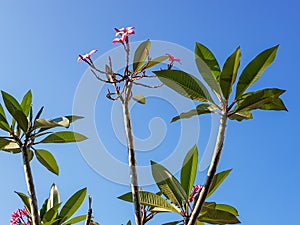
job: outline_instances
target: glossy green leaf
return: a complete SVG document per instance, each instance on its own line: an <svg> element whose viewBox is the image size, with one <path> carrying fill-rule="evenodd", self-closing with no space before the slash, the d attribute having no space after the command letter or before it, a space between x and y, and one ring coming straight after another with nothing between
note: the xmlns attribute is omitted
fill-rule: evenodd
<svg viewBox="0 0 300 225"><path fill-rule="evenodd" d="M0 129L5 130L3 131L11 132L11 130L7 121L5 113L1 104L0 105Z"/></svg>
<svg viewBox="0 0 300 225"><path fill-rule="evenodd" d="M83 141L87 139L88 138L83 135L75 132L69 131L59 131L61 132L56 132L49 135L44 139L40 142L43 143L61 143L78 142Z"/></svg>
<svg viewBox="0 0 300 225"><path fill-rule="evenodd" d="M5 140L1 139L2 140L1 142L3 146L0 146L0 148L1 150L15 154L20 153L21 151L21 150L19 146L15 141L11 141L7 142Z"/></svg>
<svg viewBox="0 0 300 225"><path fill-rule="evenodd" d="M190 98L190 99L202 102L213 102L209 93L205 86L202 84L200 80L189 74L182 71L176 70L163 70L159 71L153 71L153 72L161 81L163 83L172 89L185 97Z"/></svg>
<svg viewBox="0 0 300 225"><path fill-rule="evenodd" d="M146 103L146 99L145 98L142 94L139 94L135 96L134 95L133 100L134 100L141 104L145 104Z"/></svg>
<svg viewBox="0 0 300 225"><path fill-rule="evenodd" d="M178 206L181 207L183 203L187 202L188 201L186 192L185 191L178 181L166 168L159 164L152 161L151 160L152 175L157 185L161 191L166 197L169 200Z"/></svg>
<svg viewBox="0 0 300 225"><path fill-rule="evenodd" d="M127 225L131 225L131 221L129 220L127 223Z"/></svg>
<svg viewBox="0 0 300 225"><path fill-rule="evenodd" d="M59 168L56 161L54 157L49 151L40 149L36 149L35 152L37 158L40 163L44 166L51 172L57 175L59 174Z"/></svg>
<svg viewBox="0 0 300 225"><path fill-rule="evenodd" d="M224 98L225 98L227 101L232 90L232 87L236 79L237 74L239 66L240 66L240 59L241 55L240 51L240 47L239 47L231 54L233 55L229 56L224 64L223 68L220 75L220 84Z"/></svg>
<svg viewBox="0 0 300 225"><path fill-rule="evenodd" d="M185 157L181 168L181 172L180 179L181 185L185 191L187 196L189 196L193 187L196 176L197 169L198 163L198 150L196 145L194 145L188 152Z"/></svg>
<svg viewBox="0 0 300 225"><path fill-rule="evenodd" d="M223 171L219 173L217 173L214 177L208 193L207 198L213 194L221 184L224 181L231 171L231 169L229 170Z"/></svg>
<svg viewBox="0 0 300 225"><path fill-rule="evenodd" d="M25 115L23 111L17 110L16 110L13 117L17 121L18 125L24 132L25 134L28 131L29 127L28 119Z"/></svg>
<svg viewBox="0 0 300 225"><path fill-rule="evenodd" d="M242 72L238 81L238 83L236 89L236 94L235 99L237 99L252 85L257 81L268 66L274 61L279 45L277 45L273 47L266 50L262 52L253 59L245 68Z"/></svg>
<svg viewBox="0 0 300 225"><path fill-rule="evenodd" d="M241 222L237 219L237 217L232 214L228 212L215 209L213 209L206 211L206 212L198 217L198 219L199 221L208 223L213 224L236 224Z"/></svg>
<svg viewBox="0 0 300 225"><path fill-rule="evenodd" d="M17 122L21 129L25 132L27 132L28 126L28 120L22 109L20 105L14 97L7 93L3 91L1 91L3 100L6 107L8 111ZM13 122L12 122L13 124L15 123Z"/></svg>
<svg viewBox="0 0 300 225"><path fill-rule="evenodd" d="M212 52L206 47L200 43L196 42L195 49L195 59L197 67L201 75L210 88L212 89L217 96L220 101L222 98L222 92L219 84L220 74L220 68L218 63Z"/></svg>
<svg viewBox="0 0 300 225"><path fill-rule="evenodd" d="M46 199L45 200L40 210L40 219L42 220L44 215L48 209L47 206L48 202L48 198Z"/></svg>
<svg viewBox="0 0 300 225"><path fill-rule="evenodd" d="M274 99L271 103L267 103L263 105L260 107L259 108L259 109L266 110L283 110L288 111L284 103L283 102L280 98L278 98Z"/></svg>
<svg viewBox="0 0 300 225"><path fill-rule="evenodd" d="M86 219L86 215L79 215L81 216L77 216L65 222L64 225L69 225L78 223L85 220Z"/></svg>
<svg viewBox="0 0 300 225"><path fill-rule="evenodd" d="M7 138L0 137L0 149L5 148L6 145L7 147L8 143L9 145L11 141L6 139Z"/></svg>
<svg viewBox="0 0 300 225"><path fill-rule="evenodd" d="M214 76L216 80L219 80L219 77L221 72L220 67L215 57L211 51L208 48L201 44L197 42L196 41L195 50L195 55L204 61L205 63L210 69Z"/></svg>
<svg viewBox="0 0 300 225"><path fill-rule="evenodd" d="M50 120L41 118L36 120L35 119L34 129L41 128L44 130L56 127L61 126L68 128L70 126L70 122L68 118L66 117L61 117L53 119Z"/></svg>
<svg viewBox="0 0 300 225"><path fill-rule="evenodd" d="M47 203L47 209L49 209L58 204L59 202L60 204L60 198L58 190L56 185L53 183L51 187L49 197Z"/></svg>
<svg viewBox="0 0 300 225"><path fill-rule="evenodd" d="M34 155L33 151L30 149L28 151L28 158L29 162L33 159Z"/></svg>
<svg viewBox="0 0 300 225"><path fill-rule="evenodd" d="M168 212L174 212L180 214L180 209L174 205L170 203L166 200L160 196L156 194L149 192L141 191L139 192L140 202L143 206L144 205L148 206L153 207L151 211ZM130 192L118 197L120 199L125 201L132 202L132 193Z"/></svg>
<svg viewBox="0 0 300 225"><path fill-rule="evenodd" d="M253 119L252 113L251 111L243 110L245 111L240 111L229 115L228 118L232 120L236 120L240 122L240 121L245 120Z"/></svg>
<svg viewBox="0 0 300 225"><path fill-rule="evenodd" d="M24 96L22 100L20 105L22 109L23 113L24 111L25 116L28 116L30 111L30 109L32 105L32 93L30 89Z"/></svg>
<svg viewBox="0 0 300 225"><path fill-rule="evenodd" d="M237 209L232 206L225 204L216 204L216 205L215 209L228 212L234 215L235 216L239 216Z"/></svg>
<svg viewBox="0 0 300 225"><path fill-rule="evenodd" d="M265 89L254 92L247 93L241 96L239 101L237 102L237 106L233 111L233 112L237 112L239 111L259 109L264 106L264 105L273 103L279 96L285 92L285 90L283 90L275 88L267 88L269 89Z"/></svg>
<svg viewBox="0 0 300 225"><path fill-rule="evenodd" d="M187 112L182 113L179 115L173 118L172 118L171 122L174 122L180 119L185 119L190 118L197 115L208 114L212 112L217 108L209 104L201 104L197 106L196 109L191 110Z"/></svg>
<svg viewBox="0 0 300 225"><path fill-rule="evenodd" d="M31 212L30 203L30 198L25 194L20 192L16 192L15 190L15 193L19 196L23 203L25 207L28 212Z"/></svg>
<svg viewBox="0 0 300 225"><path fill-rule="evenodd" d="M148 69L155 66L164 61L168 59L168 56L160 56L151 60L147 63L145 64L142 70L147 69Z"/></svg>
<svg viewBox="0 0 300 225"><path fill-rule="evenodd" d="M147 57L147 52L149 52L151 43L150 40L146 40L139 45L134 54L133 66L133 70L134 72L138 72L139 70L143 65Z"/></svg>
<svg viewBox="0 0 300 225"><path fill-rule="evenodd" d="M55 205L45 212L44 216L43 217L43 221L42 219L43 223L44 223L56 220L57 219L58 211L58 210L61 205L60 203L56 205Z"/></svg>
<svg viewBox="0 0 300 225"><path fill-rule="evenodd" d="M63 221L65 221L71 217L78 209L81 205L86 195L87 190L88 189L84 188L78 191L69 198L62 208L59 215L60 218L63 218Z"/></svg>

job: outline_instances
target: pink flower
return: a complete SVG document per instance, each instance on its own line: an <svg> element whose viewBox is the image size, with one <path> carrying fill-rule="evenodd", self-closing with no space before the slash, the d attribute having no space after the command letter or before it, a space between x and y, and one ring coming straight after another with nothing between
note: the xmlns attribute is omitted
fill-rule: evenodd
<svg viewBox="0 0 300 225"><path fill-rule="evenodd" d="M195 196L198 194L203 187L202 185L197 185L193 186L193 189L191 194L189 198L189 202L195 201L194 200Z"/></svg>
<svg viewBox="0 0 300 225"><path fill-rule="evenodd" d="M128 36L132 34L135 34L134 27L129 27L125 28L121 28L121 29L114 28L116 32L116 36L120 35L122 37L120 38L116 38L112 41L113 45L115 43L120 43L124 44L124 40L127 44L128 42Z"/></svg>
<svg viewBox="0 0 300 225"><path fill-rule="evenodd" d="M167 55L169 60L171 63L172 64L175 62L181 63L181 60L179 58L175 58L174 56L170 54L165 54Z"/></svg>
<svg viewBox="0 0 300 225"><path fill-rule="evenodd" d="M18 224L30 225L30 221L29 223L28 218L30 217L28 212L27 212L26 208L22 209L19 209L12 213L12 217L10 221L10 225L20 225Z"/></svg>
<svg viewBox="0 0 300 225"><path fill-rule="evenodd" d="M83 55L79 55L78 59L76 60L79 62L82 60L91 59L91 55L97 52L99 50L93 50L91 51L87 54Z"/></svg>

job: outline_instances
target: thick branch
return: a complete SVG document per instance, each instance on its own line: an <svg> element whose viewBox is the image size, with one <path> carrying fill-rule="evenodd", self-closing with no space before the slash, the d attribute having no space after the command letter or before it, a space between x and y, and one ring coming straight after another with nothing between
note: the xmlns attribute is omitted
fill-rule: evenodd
<svg viewBox="0 0 300 225"><path fill-rule="evenodd" d="M31 201L30 200L31 215L32 221L32 225L40 225L40 219L37 201L36 194L34 186L33 178L30 165L28 151L29 153L29 149L28 149L25 144L22 148L23 161L24 165L24 171L27 185L28 191Z"/></svg>
<svg viewBox="0 0 300 225"><path fill-rule="evenodd" d="M221 116L219 129L215 148L211 163L208 171L206 180L205 184L201 190L199 194L199 197L192 212L188 222L187 225L195 225L198 217L200 213L202 207L208 194L210 186L211 186L213 179L214 176L216 172L223 146L225 135L226 126L227 118L227 113L223 112Z"/></svg>
<svg viewBox="0 0 300 225"><path fill-rule="evenodd" d="M134 205L135 213L135 217L136 225L142 225L142 216L140 204L139 193L138 181L136 165L134 146L134 142L133 137L131 124L130 115L128 107L129 100L126 95L124 102L122 104L123 108L124 122L126 135L127 139L128 153L129 160L130 176L131 183L132 197Z"/></svg>

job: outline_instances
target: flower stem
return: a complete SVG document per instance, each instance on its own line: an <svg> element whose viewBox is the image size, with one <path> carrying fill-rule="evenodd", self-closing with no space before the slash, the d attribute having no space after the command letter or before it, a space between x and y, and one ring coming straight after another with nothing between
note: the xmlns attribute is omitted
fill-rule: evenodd
<svg viewBox="0 0 300 225"><path fill-rule="evenodd" d="M227 119L227 111L223 112L221 115L219 129L216 143L214 151L214 155L213 155L207 175L205 184L202 188L199 194L197 201L189 219L187 225L195 225L198 217L200 213L202 207L209 192L210 187L212 183L214 175L215 175L220 158L223 147L224 140L225 136L226 125Z"/></svg>
<svg viewBox="0 0 300 225"><path fill-rule="evenodd" d="M128 107L129 100L126 96L124 101L122 101L124 119L124 123L127 141L128 153L129 162L130 174L131 185L132 197L134 205L135 213L135 217L136 225L142 225L142 218L140 201L139 196L139 190L136 163L134 145L130 115L130 113Z"/></svg>
<svg viewBox="0 0 300 225"><path fill-rule="evenodd" d="M31 200L30 203L31 213L32 225L40 225L40 219L37 201L35 189L34 185L33 178L30 165L28 151L29 153L29 150L25 144L22 148L23 162L24 166L24 170L27 186L28 192Z"/></svg>

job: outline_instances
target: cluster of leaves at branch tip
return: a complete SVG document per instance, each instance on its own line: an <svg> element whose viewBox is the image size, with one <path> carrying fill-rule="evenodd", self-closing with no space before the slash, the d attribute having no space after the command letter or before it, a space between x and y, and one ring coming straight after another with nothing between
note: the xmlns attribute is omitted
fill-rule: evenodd
<svg viewBox="0 0 300 225"><path fill-rule="evenodd" d="M72 217L82 204L85 198L87 190L86 188L81 189L72 195L64 204L60 201L60 197L57 186L54 184L52 184L50 191L49 197L45 200L40 210L39 211L41 219L41 225L69 225L77 223L85 220L87 215L83 215L77 216L72 218ZM25 194L20 192L16 192L22 201L27 211L31 214L30 207L30 197Z"/></svg>
<svg viewBox="0 0 300 225"><path fill-rule="evenodd" d="M283 110L288 111L280 97L286 90L275 88L268 88L252 92L246 92L248 88L252 86L261 76L270 64L274 61L279 45L272 47L261 52L252 60L246 66L241 73L238 79L235 90L235 97L231 96L233 88L237 79L241 56L240 47L236 48L234 52L227 58L221 69L213 53L206 47L200 43L196 43L195 48L195 61L200 74L207 85L205 86L197 77L183 71L175 70L171 70L153 71L164 84L185 97L202 103L198 105L195 109L180 114L172 119L172 122L185 118L189 118L196 115L215 113L220 114L226 114L229 119L239 121L253 119L252 111L257 109L264 110ZM215 94L216 98L212 98L211 93ZM229 104L230 99L234 100ZM219 100L216 103L214 99Z"/></svg>
<svg viewBox="0 0 300 225"><path fill-rule="evenodd" d="M174 175L163 166L151 160L152 175L159 189L159 193L153 193L145 191L139 191L141 204L147 207L148 215L152 213L156 213L171 212L176 213L183 218L180 220L171 222L165 224L182 224L184 218L189 217L191 211L194 207L194 204L197 198L192 202L189 201L189 196L191 195L195 180L198 166L198 150L196 146L193 146L187 153L183 161L180 174L180 181ZM220 204L213 202L205 202L198 219L199 224L204 222L214 224L235 224L240 222L237 217L239 212L232 206L224 204ZM207 197L208 198L214 193L232 170L226 170L215 175ZM132 202L132 196L130 192L118 197L118 198L125 201Z"/></svg>
<svg viewBox="0 0 300 225"><path fill-rule="evenodd" d="M70 124L84 117L72 115L60 117L53 119L45 119L41 117L44 107L41 107L37 114L34 117L32 106L32 92L29 90L24 96L20 103L11 95L1 90L1 92L4 105L11 118L10 123L1 103L0 106L0 130L4 131L4 135L0 137L0 150L15 154L22 153L22 151L27 151L30 162L35 155L38 161L51 172L57 175L59 174L59 168L53 155L48 150L36 148L37 144L50 143L60 143L79 142L87 139L84 135L71 131L59 131L55 132L51 130L58 127L69 128Z"/></svg>

